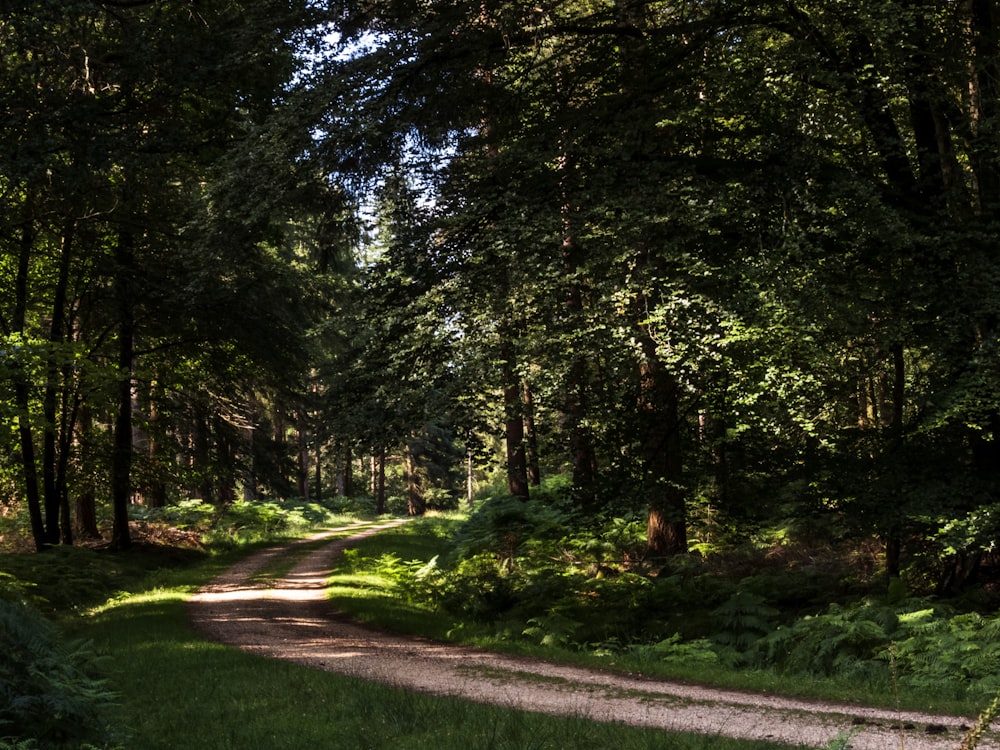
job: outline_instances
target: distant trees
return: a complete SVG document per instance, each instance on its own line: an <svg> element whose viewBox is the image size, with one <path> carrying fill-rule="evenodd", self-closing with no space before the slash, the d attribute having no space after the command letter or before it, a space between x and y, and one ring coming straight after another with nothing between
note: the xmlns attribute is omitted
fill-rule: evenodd
<svg viewBox="0 0 1000 750"><path fill-rule="evenodd" d="M469 356L479 359L477 392L491 392L503 408L511 493L522 494L525 479L518 384L530 380L550 465L573 471L576 501L593 510L646 506L649 555L667 555L687 549L690 519L711 506L713 517L744 524L789 513L800 522L832 510L885 540L888 572L895 575L907 540L918 534L963 557L996 532L990 525L996 496L994 330L993 187L996 163L991 72L998 62L994 3L697 4L560 0L547 3L343 4L343 49L367 37L370 43L330 63L331 80L349 82L351 93L337 96L329 137L345 171L372 176L381 163L403 166L434 208L423 215L435 252L424 254L423 288L438 290ZM968 534L958 548L938 533L961 526Z"/></svg>

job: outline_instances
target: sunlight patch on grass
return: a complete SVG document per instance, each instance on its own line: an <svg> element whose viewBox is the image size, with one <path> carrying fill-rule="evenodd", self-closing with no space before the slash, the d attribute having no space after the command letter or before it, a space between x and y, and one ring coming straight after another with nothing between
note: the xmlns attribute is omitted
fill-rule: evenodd
<svg viewBox="0 0 1000 750"><path fill-rule="evenodd" d="M347 590L375 590L388 592L394 589L393 581L373 573L337 574L328 578L328 585Z"/></svg>
<svg viewBox="0 0 1000 750"><path fill-rule="evenodd" d="M332 600L341 601L345 598L358 599L367 599L381 601L384 597L384 592L378 589L355 586L334 585L327 588L327 598Z"/></svg>
<svg viewBox="0 0 1000 750"><path fill-rule="evenodd" d="M172 601L185 601L190 598L192 590L187 587L181 588L159 589L133 594L122 592L109 599L104 603L87 610L87 615L98 615L103 614L113 609L132 607L150 603Z"/></svg>

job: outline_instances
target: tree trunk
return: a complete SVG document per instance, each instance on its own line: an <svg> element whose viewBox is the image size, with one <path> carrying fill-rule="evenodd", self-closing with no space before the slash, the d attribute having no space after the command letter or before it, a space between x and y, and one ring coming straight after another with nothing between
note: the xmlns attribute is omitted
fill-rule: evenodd
<svg viewBox="0 0 1000 750"><path fill-rule="evenodd" d="M41 497L37 474L37 469L33 437L29 419L29 409L30 405L29 388L23 373L18 370L13 374L15 397L18 409L18 430L27 504L34 542L37 550L42 551L48 546L41 506Z"/></svg>
<svg viewBox="0 0 1000 750"><path fill-rule="evenodd" d="M997 131L1000 126L1000 35L1000 11L995 0L971 0L969 25L971 33L973 59L970 68L973 74L970 86L973 128L976 142L972 159L979 213L988 217L993 217L1000 206L1000 168L996 156ZM980 471L995 478L1000 468L1000 410L993 408L987 418L990 430L976 430L972 437L973 457ZM991 341L996 334L997 320L975 320L977 348L981 348L981 342ZM978 356L992 357L987 353Z"/></svg>
<svg viewBox="0 0 1000 750"><path fill-rule="evenodd" d="M195 471L196 481L195 493L203 502L214 504L219 502L212 479L213 471L213 465L211 453L211 438L208 418L202 405L198 403L189 404L191 415L191 464Z"/></svg>
<svg viewBox="0 0 1000 750"><path fill-rule="evenodd" d="M310 496L309 483L309 455L306 430L304 426L305 422L305 415L301 410L298 417L299 425L297 432L297 478L298 492L303 501L308 501Z"/></svg>
<svg viewBox="0 0 1000 750"><path fill-rule="evenodd" d="M537 436L535 428L533 396L529 381L525 380L523 384L524 418L524 428L525 436L527 480L530 486L541 486L541 478Z"/></svg>
<svg viewBox="0 0 1000 750"><path fill-rule="evenodd" d="M75 228L74 222L68 222L64 229L54 291L49 334L49 340L53 347L46 361L46 381L43 402L44 427L43 432L42 468L45 515L45 531L47 543L55 545L60 542L60 489L57 483L57 436L59 389L62 371L55 351L65 342L65 310L70 262ZM71 529L63 527L63 538L72 538Z"/></svg>
<svg viewBox="0 0 1000 750"><path fill-rule="evenodd" d="M74 430L81 462L80 476L77 481L77 491L75 497L75 513L76 529L81 537L96 539L100 537L100 531L97 524L96 501L96 493L94 488L93 469L89 464L91 453L90 445L93 422L90 407L84 402L80 408L79 423Z"/></svg>
<svg viewBox="0 0 1000 750"><path fill-rule="evenodd" d="M251 502L257 499L256 458L256 441L257 427L243 427L243 442L246 452L243 470L243 501ZM255 420L259 418L259 405L255 404L253 410Z"/></svg>
<svg viewBox="0 0 1000 750"><path fill-rule="evenodd" d="M467 506L471 509L474 505L474 471L473 452L470 446L466 451L466 498Z"/></svg>
<svg viewBox="0 0 1000 750"><path fill-rule="evenodd" d="M323 446L317 438L316 443L316 463L315 476L314 480L316 485L316 502L319 503L323 502Z"/></svg>
<svg viewBox="0 0 1000 750"><path fill-rule="evenodd" d="M167 488L164 478L164 465L162 444L159 438L161 417L159 403L161 389L155 379L150 386L149 404L147 409L148 421L148 443L147 454L149 461L151 475L148 485L146 500L149 507L154 508L160 508L165 507L167 500Z"/></svg>
<svg viewBox="0 0 1000 750"><path fill-rule="evenodd" d="M643 490L648 509L647 554L654 558L666 557L687 552L686 505L681 475L683 467L681 450L678 387L674 378L664 370L657 356L655 342L647 334L643 341L644 360L640 366L639 422L641 426L640 458Z"/></svg>
<svg viewBox="0 0 1000 750"><path fill-rule="evenodd" d="M133 422L133 370L135 326L131 295L132 276L134 263L134 238L124 231L119 234L116 250L117 273L115 279L115 289L118 308L118 381L114 427L111 483L113 524L111 545L113 549L123 551L131 548L132 542L129 526L128 510L131 499L131 471L133 456L132 430Z"/></svg>
<svg viewBox="0 0 1000 750"><path fill-rule="evenodd" d="M505 435L508 493L527 501L529 494L526 470L524 424L521 407L521 387L515 371L513 344L509 341L504 341L501 347L504 387Z"/></svg>
<svg viewBox="0 0 1000 750"><path fill-rule="evenodd" d="M72 406L69 405L68 389L64 386L59 435L59 446L56 469L56 485L59 497L61 541L65 545L73 545L75 531L69 494L68 479L69 459L75 445L74 438L77 420L82 403L81 395L75 393L72 397ZM64 372L63 383L68 384L71 379L68 372ZM65 369L69 369L68 364Z"/></svg>
<svg viewBox="0 0 1000 750"><path fill-rule="evenodd" d="M408 516L421 516L425 513L426 507L419 476L417 472L417 467L414 455L408 444L406 451L407 494L408 510Z"/></svg>
<svg viewBox="0 0 1000 750"><path fill-rule="evenodd" d="M583 355L574 352L568 369L563 414L563 423L569 433L569 444L573 475L573 492L577 502L586 507L593 506L596 498L597 461L589 426L586 421L589 404L589 364ZM564 152L559 162L562 219L563 227L562 252L564 270L567 276L566 299L566 314L571 326L575 326L584 308L584 297L579 276L582 260L571 219L573 211L571 180L573 171L571 158ZM578 331L570 330L570 336L575 335Z"/></svg>
<svg viewBox="0 0 1000 750"><path fill-rule="evenodd" d="M987 215L992 215L1000 205L1000 169L997 165L995 141L1000 113L1000 58L1000 21L995 0L971 0L970 6L971 14L970 21L973 52L972 69L974 73L971 86L975 143L973 150L972 164L975 175L980 211Z"/></svg>
<svg viewBox="0 0 1000 750"><path fill-rule="evenodd" d="M385 493L385 474L386 456L384 448L379 448L373 457L374 465L374 489L373 494L375 498L376 506L376 514L381 515L385 513L386 496Z"/></svg>
<svg viewBox="0 0 1000 750"><path fill-rule="evenodd" d="M345 442L340 451L342 468L341 471L343 479L342 484L342 494L346 497L351 497L354 493L354 483L353 458L351 449L349 444Z"/></svg>
<svg viewBox="0 0 1000 750"><path fill-rule="evenodd" d="M894 452L901 448L904 440L905 363L903 345L899 343L893 345L890 350L892 373L890 422L888 428L890 441ZM901 561L903 549L903 531L901 521L892 521L885 532L885 562L886 572L889 579L898 578L901 572Z"/></svg>
<svg viewBox="0 0 1000 750"><path fill-rule="evenodd" d="M34 440L30 418L30 388L23 362L15 362L12 376L17 413L18 433L25 490L33 538L37 551L43 551L48 544L42 510L42 499L38 479ZM31 193L25 199L24 221L22 225L15 285L14 312L12 326L14 334L24 334L27 314L29 263L35 239Z"/></svg>

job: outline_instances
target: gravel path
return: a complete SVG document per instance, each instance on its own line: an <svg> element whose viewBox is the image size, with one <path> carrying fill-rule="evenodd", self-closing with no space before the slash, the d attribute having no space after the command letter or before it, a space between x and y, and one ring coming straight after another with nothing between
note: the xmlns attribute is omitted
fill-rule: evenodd
<svg viewBox="0 0 1000 750"><path fill-rule="evenodd" d="M851 746L855 750L958 750L970 719L801 701L614 674L489 653L474 649L389 634L360 625L333 611L325 599L326 580L334 558L358 540L405 521L393 521L330 542L305 556L281 581L253 582L254 574L290 547L274 547L249 557L227 571L190 600L190 614L198 629L210 639L269 657L294 661L308 666L411 689L508 707L665 729L824 747L841 732L855 731ZM995 735L978 745L983 749L1000 750ZM318 540L351 527L330 530L304 541Z"/></svg>

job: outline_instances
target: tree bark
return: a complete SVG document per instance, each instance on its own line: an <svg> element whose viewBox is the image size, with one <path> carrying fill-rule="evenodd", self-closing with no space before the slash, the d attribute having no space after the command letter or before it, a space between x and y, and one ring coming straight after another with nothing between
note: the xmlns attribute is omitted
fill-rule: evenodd
<svg viewBox="0 0 1000 750"><path fill-rule="evenodd" d="M351 497L354 493L354 472L352 451L349 443L345 442L340 450L341 471L343 479L342 484L342 494L346 497Z"/></svg>
<svg viewBox="0 0 1000 750"><path fill-rule="evenodd" d="M81 469L75 497L75 514L76 528L80 536L92 539L100 538L100 531L97 524L96 501L96 495L94 487L93 470L89 465L91 451L89 446L93 424L90 406L84 402L80 408L79 423L74 430L81 460Z"/></svg>
<svg viewBox="0 0 1000 750"><path fill-rule="evenodd" d="M894 344L891 348L892 375L890 421L888 426L889 440L893 452L897 451L903 446L904 432L905 366L903 344ZM898 578L901 572L901 564L903 549L903 531L901 521L893 519L883 533L885 548L885 570L889 579Z"/></svg>
<svg viewBox="0 0 1000 750"><path fill-rule="evenodd" d="M639 415L642 430L640 452L643 491L648 508L647 553L650 558L661 558L687 552L686 502L682 482L683 463L681 450L678 387L676 381L662 366L657 357L655 342L647 335L643 341L644 360L640 367L640 384Z"/></svg>
<svg viewBox="0 0 1000 750"><path fill-rule="evenodd" d="M17 412L18 432L25 492L33 538L37 550L42 552L47 546L47 538L42 509L42 498L39 485L33 433L30 420L30 388L28 378L24 371L24 362L15 362L12 377ZM30 192L25 199L24 217L21 233L15 282L15 294L12 330L13 334L24 334L26 325L30 258L35 239L34 220L31 207L32 199Z"/></svg>
<svg viewBox="0 0 1000 750"><path fill-rule="evenodd" d="M409 516L421 516L425 513L426 507L419 476L417 470L416 460L410 445L407 445L406 456L407 491L408 513Z"/></svg>
<svg viewBox="0 0 1000 750"><path fill-rule="evenodd" d="M591 432L586 420L589 403L589 364L583 355L574 352L570 363L565 390L565 403L563 411L563 423L568 431L573 474L573 491L578 503L586 507L594 506L596 497L597 462ZM570 325L574 326L584 309L584 294L578 277L582 263L581 252L577 242L572 221L573 205L570 195L573 169L572 160L565 150L559 162L562 219L563 229L562 250L563 264L567 279L565 309Z"/></svg>
<svg viewBox="0 0 1000 750"><path fill-rule="evenodd" d="M132 546L128 510L131 499L131 472L133 456L132 425L133 379L135 323L131 296L132 276L134 268L134 239L128 232L120 231L116 247L117 272L115 279L115 288L118 318L118 380L114 426L111 483L113 524L111 545L113 549L124 551Z"/></svg>
<svg viewBox="0 0 1000 750"><path fill-rule="evenodd" d="M524 423L521 406L521 386L515 370L513 345L509 340L502 343L501 350L504 383L503 388L505 419L505 437L507 472L507 487L510 495L527 500L529 495L526 469Z"/></svg>
<svg viewBox="0 0 1000 750"><path fill-rule="evenodd" d="M46 380L43 401L44 426L43 430L42 469L45 515L45 532L47 544L58 544L60 540L61 489L57 481L57 469L58 455L57 446L58 402L62 369L58 360L57 350L65 341L65 311L70 261L75 231L75 222L69 221L64 229L54 291L49 336L49 340L53 347L46 361ZM72 540L72 530L64 525L62 531L62 539Z"/></svg>
<svg viewBox="0 0 1000 750"><path fill-rule="evenodd" d="M471 447L466 449L466 504L471 509L474 505L474 473L473 452Z"/></svg>
<svg viewBox="0 0 1000 750"><path fill-rule="evenodd" d="M385 491L385 472L386 456L384 448L378 448L373 456L373 483L374 487L373 492L376 504L376 514L381 515L385 513L386 496Z"/></svg>
<svg viewBox="0 0 1000 750"><path fill-rule="evenodd" d="M524 425L526 456L527 483L532 486L541 486L541 473L540 469L538 443L535 425L533 396L530 384L526 379L523 384L524 418Z"/></svg>
<svg viewBox="0 0 1000 750"><path fill-rule="evenodd" d="M150 384L148 411L148 443L147 454L149 461L151 475L149 480L146 500L149 507L154 508L163 508L167 502L167 487L164 478L164 466L162 442L159 437L162 429L160 425L161 415L159 403L161 390L156 379Z"/></svg>
<svg viewBox="0 0 1000 750"><path fill-rule="evenodd" d="M314 461L315 461L314 474L315 494L316 502L322 502L323 494L322 481L323 483L322 458L322 445L319 439L317 439Z"/></svg>
<svg viewBox="0 0 1000 750"><path fill-rule="evenodd" d="M309 466L309 455L304 411L300 410L298 417L299 426L297 430L297 478L298 494L304 501L308 501L310 496L309 481L310 477Z"/></svg>

